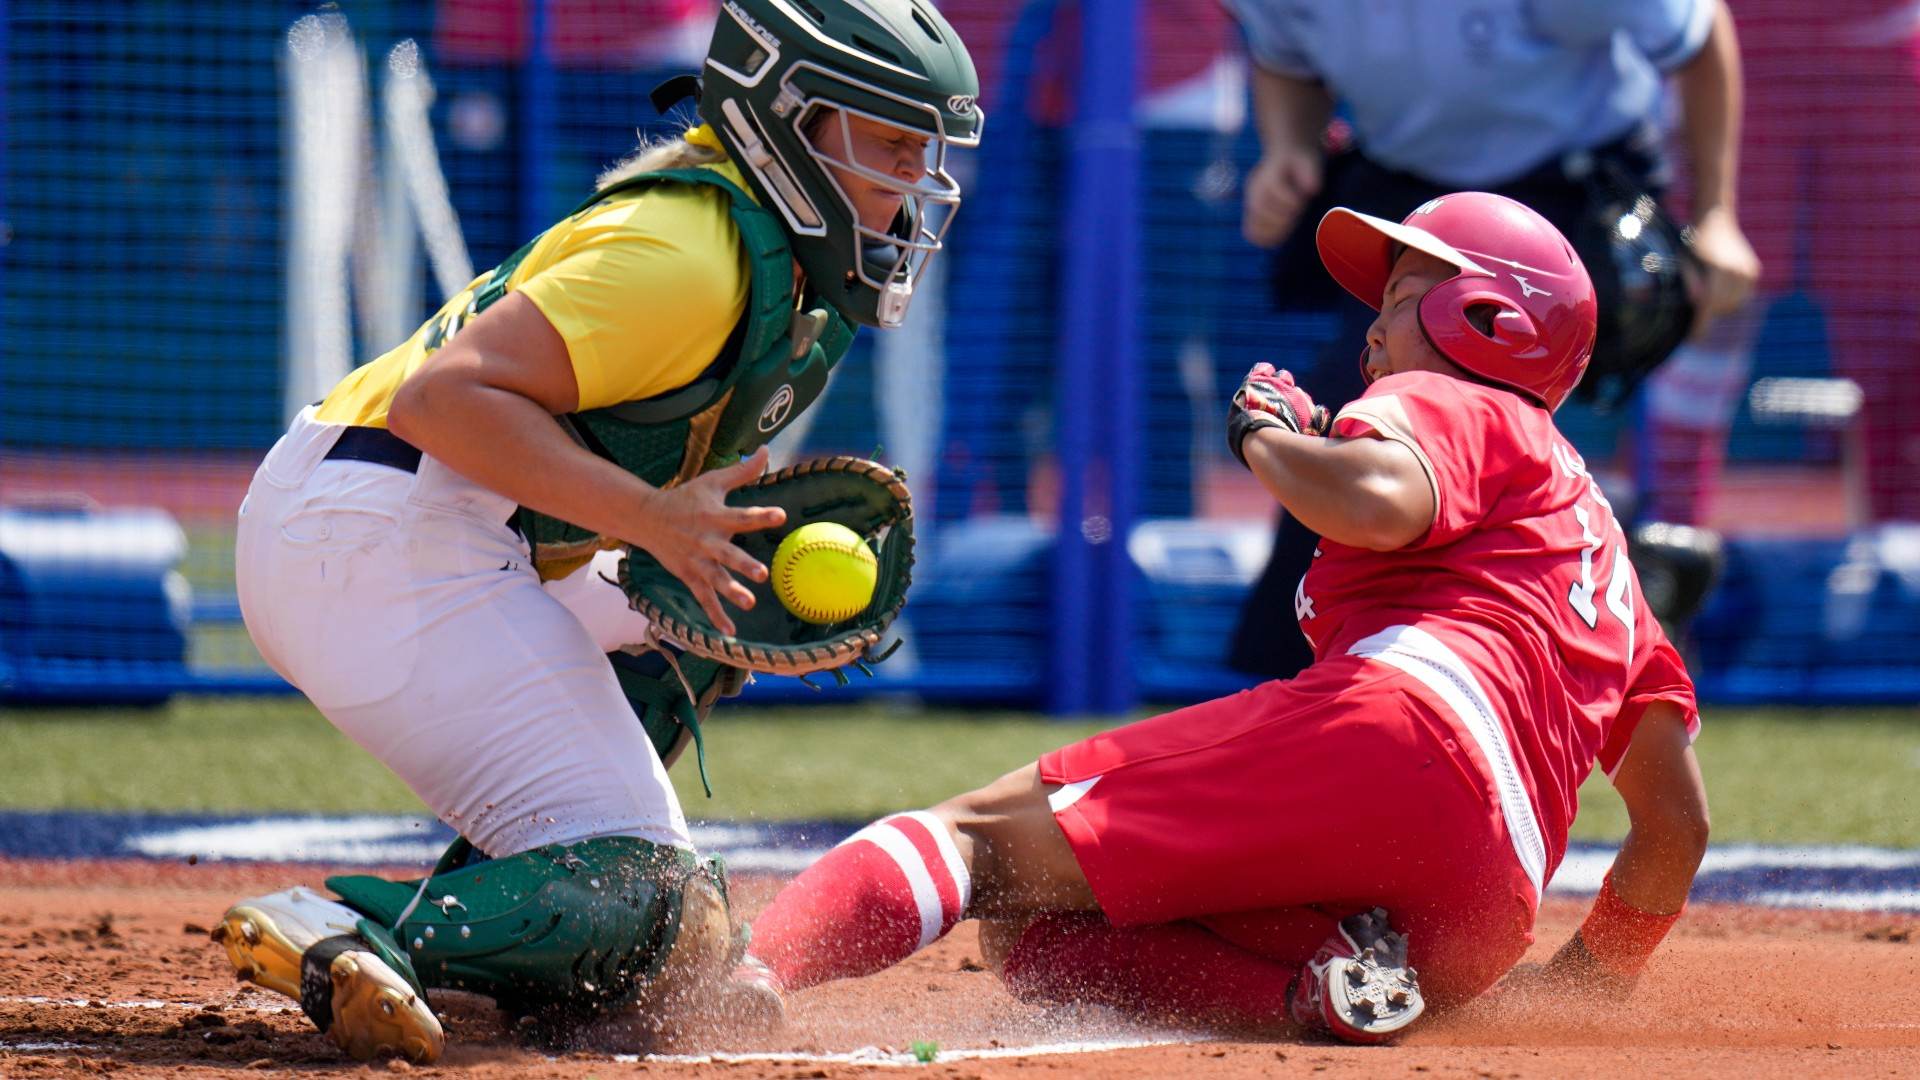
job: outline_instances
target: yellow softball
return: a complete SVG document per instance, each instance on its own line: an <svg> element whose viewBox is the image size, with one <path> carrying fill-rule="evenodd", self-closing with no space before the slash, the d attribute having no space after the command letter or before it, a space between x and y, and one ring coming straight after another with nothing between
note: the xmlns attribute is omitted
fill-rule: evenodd
<svg viewBox="0 0 1920 1080"><path fill-rule="evenodd" d="M823 624L844 621L862 612L871 601L877 583L877 561L873 552L855 531L834 522L817 522L797 528L780 542L774 553L769 572L774 593L788 610L805 621Z"/></svg>

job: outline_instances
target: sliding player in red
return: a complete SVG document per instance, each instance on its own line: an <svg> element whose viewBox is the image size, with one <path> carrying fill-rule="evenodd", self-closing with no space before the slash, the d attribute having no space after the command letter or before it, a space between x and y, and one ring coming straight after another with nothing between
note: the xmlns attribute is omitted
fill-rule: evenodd
<svg viewBox="0 0 1920 1080"><path fill-rule="evenodd" d="M1599 762L1625 800L1633 825L1588 920L1547 967L1569 991L1624 994L1681 911L1707 839L1707 803L1690 743L1699 725L1691 680L1642 598L1613 510L1553 421L1553 411L1581 377L1596 334L1593 286L1564 237L1528 207L1497 196L1471 192L1434 199L1399 224L1336 208L1318 227L1320 256L1337 281L1381 312L1366 334L1367 393L1330 420L1286 374L1260 364L1232 399L1230 447L1290 513L1325 537L1294 601L1317 658L1301 675L1091 737L931 810L883 818L833 850L782 892L756 922L746 969L773 1005L781 992L883 969L930 943L967 915L984 918L983 945L1018 998L1101 1003L1163 1017L1275 1032L1296 1025L1362 1043L1402 1032L1426 1007L1458 1004L1490 988L1527 950L1542 889L1563 857L1580 783Z"/></svg>

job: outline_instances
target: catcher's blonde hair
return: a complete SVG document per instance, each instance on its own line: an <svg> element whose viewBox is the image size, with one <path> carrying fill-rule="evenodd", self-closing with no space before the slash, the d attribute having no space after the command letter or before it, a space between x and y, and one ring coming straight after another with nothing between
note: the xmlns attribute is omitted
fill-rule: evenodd
<svg viewBox="0 0 1920 1080"><path fill-rule="evenodd" d="M699 130L700 125L693 125L678 135L650 140L643 136L635 149L617 163L600 174L595 185L598 191L633 176L648 172L715 164L726 160L725 152L712 146L689 140L688 134Z"/></svg>

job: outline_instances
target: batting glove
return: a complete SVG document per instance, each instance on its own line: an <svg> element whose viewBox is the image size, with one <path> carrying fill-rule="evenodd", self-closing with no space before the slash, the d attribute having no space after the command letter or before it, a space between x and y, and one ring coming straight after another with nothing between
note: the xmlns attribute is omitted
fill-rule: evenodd
<svg viewBox="0 0 1920 1080"><path fill-rule="evenodd" d="M1252 368L1232 398L1228 417L1227 436L1230 450L1241 465L1249 467L1243 449L1243 442L1253 431L1267 427L1278 427L1292 432L1311 435L1324 435L1330 428L1331 416L1327 408L1315 404L1307 393L1296 384L1290 372L1276 369L1269 363L1259 363Z"/></svg>

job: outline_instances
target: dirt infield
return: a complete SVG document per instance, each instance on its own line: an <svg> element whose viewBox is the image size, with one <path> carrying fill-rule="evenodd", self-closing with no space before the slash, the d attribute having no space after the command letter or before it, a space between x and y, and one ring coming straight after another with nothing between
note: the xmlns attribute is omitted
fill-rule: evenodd
<svg viewBox="0 0 1920 1080"><path fill-rule="evenodd" d="M236 896L322 879L315 867L138 862L0 861L0 1077L155 1077L417 1071L465 1077L766 1076L797 1080L872 1075L900 1064L913 1041L937 1042L942 1058L918 1069L931 1079L1081 1075L1116 1077L1378 1076L1583 1077L1650 1075L1772 1077L1920 1075L1920 935L1914 918L1702 905L1684 921L1631 1004L1605 1012L1547 1001L1484 1000L1458 1014L1426 1022L1399 1047L1366 1049L1297 1042L1210 1041L1203 1036L1142 1029L1103 1014L1036 1010L1013 1002L980 965L971 924L892 972L796 995L790 1028L772 1042L728 1046L718 1060L634 1058L615 1046L551 1057L515 1046L484 1002L467 998L443 1003L451 1038L446 1060L431 1069L345 1062L285 1000L235 982L203 931ZM1553 900L1544 913L1534 960L1543 959L1581 917L1580 905ZM757 911L778 882L754 877L740 883L743 906Z"/></svg>

